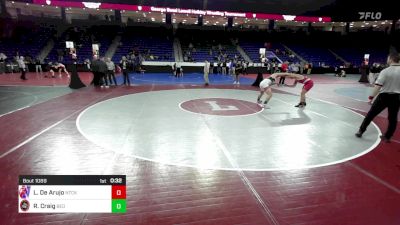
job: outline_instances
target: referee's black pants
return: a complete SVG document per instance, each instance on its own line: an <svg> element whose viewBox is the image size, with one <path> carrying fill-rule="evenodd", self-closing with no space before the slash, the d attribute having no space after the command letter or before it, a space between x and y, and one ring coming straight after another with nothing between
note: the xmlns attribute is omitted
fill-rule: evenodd
<svg viewBox="0 0 400 225"><path fill-rule="evenodd" d="M396 129L397 123L397 118L399 110L400 104L400 94L386 93L382 93L377 96L377 97L366 116L362 123L360 127L360 132L365 132L368 126L374 118L386 108L388 108L388 122L389 122L387 130L385 134L385 138L390 139L393 135Z"/></svg>

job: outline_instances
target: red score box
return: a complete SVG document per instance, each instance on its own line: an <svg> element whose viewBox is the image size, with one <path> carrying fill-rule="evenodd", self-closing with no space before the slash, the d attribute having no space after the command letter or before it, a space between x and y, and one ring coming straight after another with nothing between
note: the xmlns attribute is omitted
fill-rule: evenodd
<svg viewBox="0 0 400 225"><path fill-rule="evenodd" d="M112 199L126 199L126 185L112 185Z"/></svg>

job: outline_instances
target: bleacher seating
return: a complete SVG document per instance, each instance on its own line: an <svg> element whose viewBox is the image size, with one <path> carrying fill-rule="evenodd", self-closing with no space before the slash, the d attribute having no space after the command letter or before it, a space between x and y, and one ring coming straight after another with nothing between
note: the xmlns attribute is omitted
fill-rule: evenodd
<svg viewBox="0 0 400 225"><path fill-rule="evenodd" d="M48 56L48 60L53 62L58 61L58 52L63 50L64 54L64 58L63 63L71 63L72 61L70 55L65 50L65 41L73 41L76 47L78 59L78 62L82 62L86 59L92 59L93 53L92 48L92 44L100 44L99 52L100 56L104 56L112 40L115 36L117 32L118 28L113 26L103 27L105 26L94 26L89 29L79 28L74 27L67 29L64 33L59 39L55 41L55 45L53 49ZM103 32L106 30L108 32Z"/></svg>
<svg viewBox="0 0 400 225"><path fill-rule="evenodd" d="M320 65L333 66L331 67L343 65L342 61L336 58L336 56L331 53L326 47L318 47L309 45L293 44L288 44L287 46L307 61L311 63L315 67L322 66Z"/></svg>
<svg viewBox="0 0 400 225"><path fill-rule="evenodd" d="M140 53L144 57L146 61L174 61L173 40L168 34L168 31L162 28L154 29L156 28L142 28L132 27L126 29L122 36L121 43L113 57L113 62L119 62L123 56L127 55L134 49ZM146 29L146 30L142 32L142 29Z"/></svg>
<svg viewBox="0 0 400 225"><path fill-rule="evenodd" d="M385 63L386 61L387 56L387 52L382 49L364 48L336 48L332 50L340 56L345 60L353 65L360 66L363 61L365 53L366 54L370 54L369 62L373 63L377 62L378 63Z"/></svg>
<svg viewBox="0 0 400 225"><path fill-rule="evenodd" d="M241 57L240 53L237 51L236 46L231 43L230 37L225 34L224 31L209 30L205 31L204 30L188 29L181 29L178 33L182 49L183 55L187 55L188 52L190 52L192 61L197 62L203 62L207 60L211 62L215 62L218 61L218 57L222 52L222 56L226 54L226 59L233 59L235 56L239 58ZM191 42L195 50L188 49ZM222 57L219 58L222 60Z"/></svg>
<svg viewBox="0 0 400 225"><path fill-rule="evenodd" d="M54 32L54 29L50 27L36 26L38 27L26 27L27 25L19 26L14 30L14 35L9 38L4 38L0 39L0 52L4 53L8 58L8 60L12 60L16 55L23 56L28 60L30 59L34 60L39 54L48 41L52 36Z"/></svg>

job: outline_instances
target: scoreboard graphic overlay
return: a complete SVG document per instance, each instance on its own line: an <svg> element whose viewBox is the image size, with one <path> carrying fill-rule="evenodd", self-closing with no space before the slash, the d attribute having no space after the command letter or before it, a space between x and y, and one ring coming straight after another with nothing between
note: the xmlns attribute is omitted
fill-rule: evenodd
<svg viewBox="0 0 400 225"><path fill-rule="evenodd" d="M18 198L18 209L19 213L126 213L126 175L19 175Z"/></svg>

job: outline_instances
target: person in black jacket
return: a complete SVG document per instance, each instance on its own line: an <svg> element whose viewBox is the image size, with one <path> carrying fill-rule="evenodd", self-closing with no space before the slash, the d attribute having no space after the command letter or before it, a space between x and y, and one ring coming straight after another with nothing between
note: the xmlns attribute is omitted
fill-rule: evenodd
<svg viewBox="0 0 400 225"><path fill-rule="evenodd" d="M101 85L101 87L105 87L107 88L109 87L108 82L106 76L106 75L108 71L107 65L105 61L105 59L103 56L100 60L99 65L99 73Z"/></svg>
<svg viewBox="0 0 400 225"><path fill-rule="evenodd" d="M101 62L99 58L95 55L93 58L91 66L91 70L93 74L93 79L91 83L92 84L95 86L100 86L101 79L100 70L100 66Z"/></svg>
<svg viewBox="0 0 400 225"><path fill-rule="evenodd" d="M130 86L131 85L130 78L128 73L129 67L129 63L126 57L124 56L123 56L120 62L120 67L121 67L124 79L124 80L123 84L126 85Z"/></svg>
<svg viewBox="0 0 400 225"><path fill-rule="evenodd" d="M258 72L256 79L252 85L252 86L259 87L259 86L261 82L262 80L263 82L264 77L263 79L263 74L260 72Z"/></svg>

